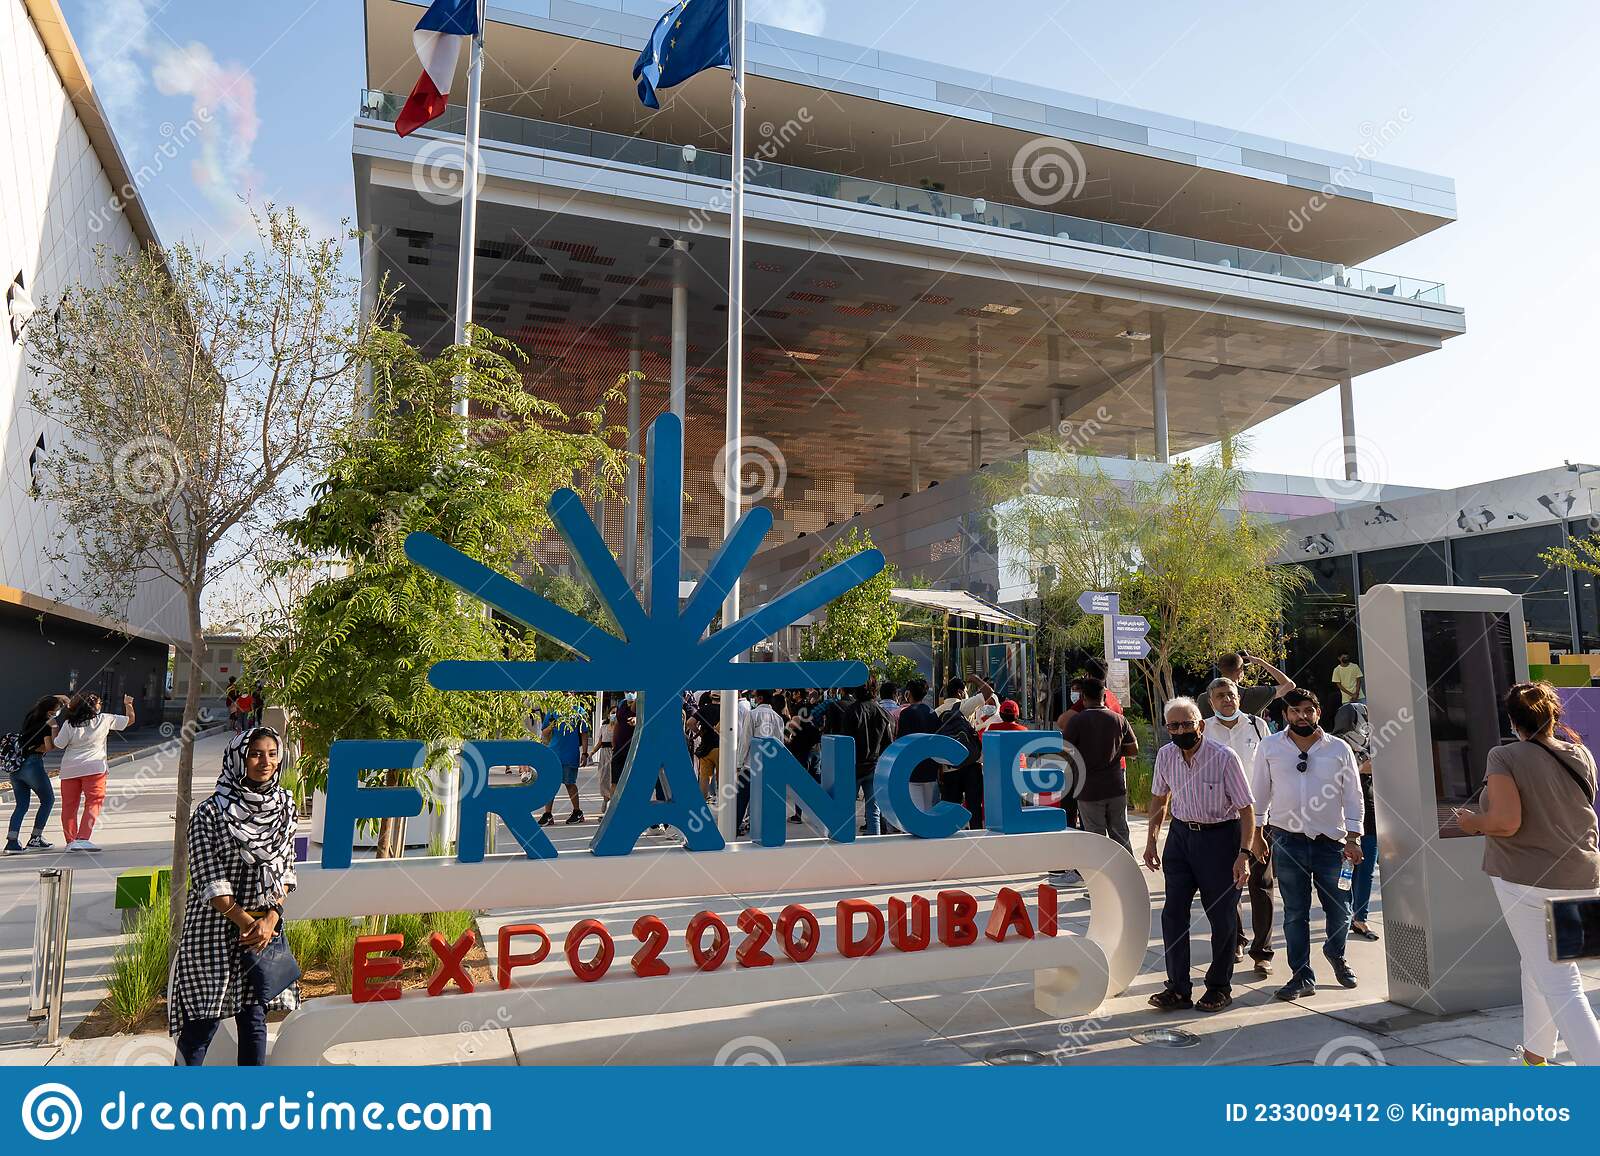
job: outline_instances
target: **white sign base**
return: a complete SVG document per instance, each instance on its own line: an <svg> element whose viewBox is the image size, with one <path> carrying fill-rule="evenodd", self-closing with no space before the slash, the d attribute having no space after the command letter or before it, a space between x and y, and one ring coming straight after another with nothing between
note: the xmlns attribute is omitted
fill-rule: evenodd
<svg viewBox="0 0 1600 1156"><path fill-rule="evenodd" d="M773 849L740 842L721 852L691 853L675 847L643 851L624 857L572 856L543 860L500 855L472 865L448 859L407 859L403 865L365 860L340 871L305 865L285 913L290 919L472 908L566 908L587 904L705 896L713 902L778 894L906 885L922 890L983 878L1012 878L1069 867L1083 874L1090 901L1088 932L947 947L935 942L921 952L899 952L887 944L874 956L845 960L826 941L818 957L802 965L781 958L769 968L747 969L728 963L715 972L675 972L671 977L618 977L585 983L564 972L466 994L409 992L398 1000L358 1004L340 997L315 1000L290 1014L281 1024L268 1061L273 1064L319 1064L336 1043L457 1033L465 1023L507 1028L741 1005L842 991L1034 970L1036 1008L1056 1018L1087 1015L1130 984L1144 960L1150 925L1150 894L1137 864L1120 846L1099 835L1067 831L1023 836L968 832L937 841L898 836L865 838L849 845L806 839Z"/></svg>

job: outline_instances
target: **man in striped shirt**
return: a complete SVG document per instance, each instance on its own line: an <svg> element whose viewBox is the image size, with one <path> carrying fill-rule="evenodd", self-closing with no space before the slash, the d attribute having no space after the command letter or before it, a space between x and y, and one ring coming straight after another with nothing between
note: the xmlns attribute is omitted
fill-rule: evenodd
<svg viewBox="0 0 1600 1156"><path fill-rule="evenodd" d="M1156 756L1147 843L1143 859L1148 870L1163 869L1166 895L1161 921L1167 970L1167 988L1150 998L1151 1005L1164 1011L1194 1007L1211 1013L1229 1006L1238 926L1239 895L1248 878L1249 850L1255 836L1253 800L1241 761L1228 746L1205 738L1199 705L1191 698L1181 697L1168 701L1163 716L1172 742L1160 748ZM1212 930L1212 959L1205 975L1205 992L1198 1002L1193 1001L1190 962L1191 905L1198 892ZM1163 820L1170 814L1172 822L1164 853L1158 854L1158 839Z"/></svg>

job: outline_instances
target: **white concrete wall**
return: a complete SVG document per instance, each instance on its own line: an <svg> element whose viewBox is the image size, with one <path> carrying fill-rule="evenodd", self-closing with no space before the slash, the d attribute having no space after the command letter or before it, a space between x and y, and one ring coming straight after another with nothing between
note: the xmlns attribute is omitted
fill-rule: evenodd
<svg viewBox="0 0 1600 1156"><path fill-rule="evenodd" d="M0 16L0 220L0 292L20 273L34 302L58 298L66 287L94 276L93 247L100 242L123 250L135 246L134 230L113 206L113 187L21 0L4 0ZM45 552L65 530L70 545L73 532L54 509L31 496L29 459L42 435L48 448L57 445L65 434L59 424L33 410L28 399L37 380L7 320L0 316L0 584L97 613L93 600L63 594L82 585L80 572L59 572ZM163 638L184 634L184 615L174 587L163 579L144 583L122 615L134 633ZM41 310L32 324L49 324L49 317Z"/></svg>

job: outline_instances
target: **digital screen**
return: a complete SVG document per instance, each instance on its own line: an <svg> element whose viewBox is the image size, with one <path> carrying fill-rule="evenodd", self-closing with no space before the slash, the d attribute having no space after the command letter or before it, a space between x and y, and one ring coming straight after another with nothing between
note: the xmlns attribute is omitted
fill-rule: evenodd
<svg viewBox="0 0 1600 1156"><path fill-rule="evenodd" d="M1516 738L1501 704L1515 677L1510 620L1507 614L1476 611L1425 610L1420 613L1431 751L1440 835L1447 838L1464 837L1451 812L1454 807L1478 808L1489 750Z"/></svg>

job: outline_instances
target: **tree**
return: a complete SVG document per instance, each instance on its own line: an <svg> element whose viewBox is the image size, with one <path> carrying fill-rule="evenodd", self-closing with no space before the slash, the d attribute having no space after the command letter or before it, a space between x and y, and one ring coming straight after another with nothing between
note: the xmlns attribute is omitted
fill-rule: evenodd
<svg viewBox="0 0 1600 1156"><path fill-rule="evenodd" d="M246 659L266 677L268 694L292 709L305 780L313 787L325 785L328 748L338 738L422 740L426 759L408 772L381 772L386 785L410 784L427 791L430 774L446 767L462 737L522 737L529 712L548 709L576 716L588 700L567 694L523 695L439 692L426 682L431 665L447 659L549 659L565 653L557 644L484 612L403 554L406 535L423 530L502 573L526 572L533 564L534 545L553 527L546 503L555 491L580 479L591 496L610 493L624 476L627 454L612 448L618 432L604 426L604 406L570 419L554 404L535 398L524 386L517 347L475 327L470 343L426 360L398 331L378 331L371 339L374 400L370 420L344 437L307 510L278 527L301 566L333 566L289 612L268 623ZM599 603L573 581L536 575L532 584L591 622L600 622ZM398 854L400 824L390 823L380 837L380 854ZM460 417L454 403L465 393L472 417Z"/></svg>
<svg viewBox="0 0 1600 1156"><path fill-rule="evenodd" d="M187 613L184 655L190 666L180 742L173 848L172 935L177 944L187 883L187 827L191 808L194 740L203 662L202 601L210 585L246 560L257 540L292 507L353 417L367 327L384 315L389 299L383 293L366 321L361 320L359 282L341 272L341 240L313 238L293 211L268 205L255 215L257 248L237 258L212 259L188 243L123 253L97 248L95 280L68 290L27 330L28 355L42 382L31 404L61 423L67 436L50 452L37 476L40 495L58 505L75 536L75 551L58 541L57 561L81 572L84 592L115 614L141 580L165 579L174 585Z"/></svg>
<svg viewBox="0 0 1600 1156"><path fill-rule="evenodd" d="M1571 546L1550 548L1537 556L1551 568L1564 567L1575 572L1600 577L1600 537L1594 536L1579 537L1571 536Z"/></svg>
<svg viewBox="0 0 1600 1156"><path fill-rule="evenodd" d="M985 496L995 503L994 517L1000 541L1011 548L1013 565L1040 588L1042 626L1052 646L1099 648L1103 623L1077 608L1077 597L1086 590L1119 591L1122 612L1148 618L1150 655L1137 663L1157 703L1174 696L1176 670L1201 668L1222 651L1239 648L1270 655L1280 652L1279 625L1289 598L1305 583L1301 568L1269 565L1282 536L1239 508L1245 475L1232 464L1179 462L1130 481L1112 480L1094 461L1044 440L1031 443L1028 454L989 471L983 483ZM1238 444L1231 444L1228 459L1240 457Z"/></svg>
<svg viewBox="0 0 1600 1156"><path fill-rule="evenodd" d="M897 581L895 566L887 565L877 574L828 603L823 621L806 629L801 646L801 660L859 660L874 668L882 668L888 659L888 645L896 635L898 616L891 595ZM808 579L857 554L876 547L870 534L854 525L847 534L837 537L803 576Z"/></svg>

